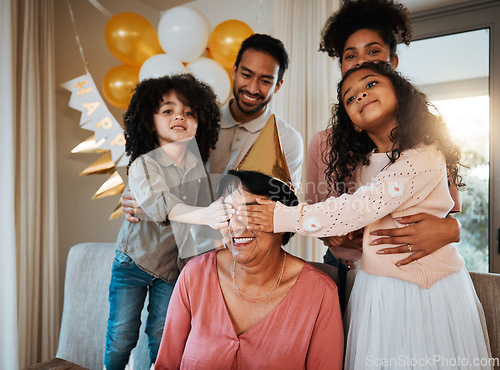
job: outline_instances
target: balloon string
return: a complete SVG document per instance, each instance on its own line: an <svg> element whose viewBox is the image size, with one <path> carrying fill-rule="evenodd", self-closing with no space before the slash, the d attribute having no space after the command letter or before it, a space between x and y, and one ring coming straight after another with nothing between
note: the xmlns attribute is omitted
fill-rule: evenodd
<svg viewBox="0 0 500 370"><path fill-rule="evenodd" d="M103 7L101 3L97 0L89 0L90 3L106 17L108 18L108 19L112 17L112 14Z"/></svg>
<svg viewBox="0 0 500 370"><path fill-rule="evenodd" d="M75 20L72 8L69 0L66 0L68 6L71 19L75 34L76 41L79 48L80 53L83 63L86 75L87 74L89 74L88 66L88 62L84 55L83 48L80 41L79 35L77 29Z"/></svg>

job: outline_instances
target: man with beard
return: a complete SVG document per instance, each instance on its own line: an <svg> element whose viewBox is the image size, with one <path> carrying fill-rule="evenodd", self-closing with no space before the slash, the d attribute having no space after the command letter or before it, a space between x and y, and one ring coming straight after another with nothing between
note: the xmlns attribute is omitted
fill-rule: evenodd
<svg viewBox="0 0 500 370"><path fill-rule="evenodd" d="M294 186L297 190L300 182L303 157L303 142L301 134L271 110L268 105L273 96L281 87L283 83L283 75L288 66L289 61L287 53L282 42L268 35L260 34L254 34L243 42L240 49L232 71L233 83L233 97L221 108L222 118L220 124L219 138L215 149L211 151L208 170L213 179L228 169L234 169L242 159L261 132L271 115L275 114L276 121L282 145Z"/></svg>
<svg viewBox="0 0 500 370"><path fill-rule="evenodd" d="M215 149L211 150L207 167L214 189L220 177L227 170L235 168L252 145L271 116L275 114L279 135L294 187L298 189L301 177L301 168L303 160L303 141L300 133L272 111L268 106L272 96L282 87L284 71L288 68L289 60L288 55L282 42L268 35L262 34L254 34L242 42L232 73L233 81L233 96L221 109L222 117L220 123L219 137ZM127 187L122 196L122 208L127 220L133 222L140 221L135 215L143 213Z"/></svg>

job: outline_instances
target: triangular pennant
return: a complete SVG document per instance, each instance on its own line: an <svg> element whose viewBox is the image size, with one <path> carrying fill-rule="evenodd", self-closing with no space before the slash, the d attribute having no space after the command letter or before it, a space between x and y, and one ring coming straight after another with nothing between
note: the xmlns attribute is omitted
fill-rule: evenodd
<svg viewBox="0 0 500 370"><path fill-rule="evenodd" d="M98 142L96 142L95 137L96 136L92 135L90 137L76 146L71 150L71 153L102 153L106 152L106 150L99 147L105 142L105 139L102 139Z"/></svg>
<svg viewBox="0 0 500 370"><path fill-rule="evenodd" d="M115 164L112 160L110 152L106 152L98 159L79 174L82 176L96 174L106 174L113 173L116 169Z"/></svg>
<svg viewBox="0 0 500 370"><path fill-rule="evenodd" d="M105 197L114 195L121 194L125 188L125 184L124 184L123 180L117 171L115 171L98 190L93 196L92 199L99 199Z"/></svg>
<svg viewBox="0 0 500 370"><path fill-rule="evenodd" d="M109 220L113 220L118 218L124 215L121 204L121 197L117 205L114 210L111 214L109 218Z"/></svg>

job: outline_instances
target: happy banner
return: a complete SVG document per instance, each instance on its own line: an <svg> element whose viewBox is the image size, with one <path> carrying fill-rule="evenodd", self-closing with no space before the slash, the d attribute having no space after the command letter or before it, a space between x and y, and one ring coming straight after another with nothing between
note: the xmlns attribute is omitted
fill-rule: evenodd
<svg viewBox="0 0 500 370"><path fill-rule="evenodd" d="M99 145L99 148L110 151L112 160L117 168L128 164L128 159L125 154L125 143L124 132L121 126L116 120L108 109L97 88L90 74L88 73L60 85L71 92L71 97L68 105L72 108L81 112L80 126L84 129L95 132L94 133L96 143L103 139L103 143Z"/></svg>

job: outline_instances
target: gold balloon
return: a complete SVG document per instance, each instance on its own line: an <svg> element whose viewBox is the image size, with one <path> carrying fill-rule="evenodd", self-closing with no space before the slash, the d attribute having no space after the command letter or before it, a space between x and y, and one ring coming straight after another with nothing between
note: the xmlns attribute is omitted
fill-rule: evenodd
<svg viewBox="0 0 500 370"><path fill-rule="evenodd" d="M213 59L225 68L230 68L234 65L239 50L243 41L253 34L253 30L244 22L237 20L227 20L216 26L209 37L209 49Z"/></svg>
<svg viewBox="0 0 500 370"><path fill-rule="evenodd" d="M118 13L109 20L106 26L105 33L105 40L108 48L115 57L122 62L129 65L139 67L150 57L164 52L163 51L159 42L157 33L154 27L143 17L134 13L125 12L123 13Z"/></svg>
<svg viewBox="0 0 500 370"><path fill-rule="evenodd" d="M127 109L133 94L133 90L139 82L139 68L126 65L120 65L109 70L103 79L102 85L103 93L107 101L112 105L118 108Z"/></svg>
<svg viewBox="0 0 500 370"><path fill-rule="evenodd" d="M232 75L233 67L229 68L224 68L228 74L229 78L230 78L231 88L233 85L234 81ZM231 92L232 94L232 91Z"/></svg>

